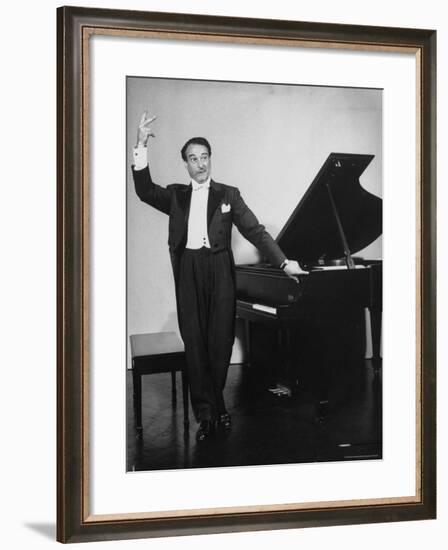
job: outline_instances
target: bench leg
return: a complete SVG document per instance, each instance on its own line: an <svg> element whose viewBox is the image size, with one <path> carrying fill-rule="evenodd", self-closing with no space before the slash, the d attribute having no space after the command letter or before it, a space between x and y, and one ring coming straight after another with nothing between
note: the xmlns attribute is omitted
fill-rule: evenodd
<svg viewBox="0 0 448 550"><path fill-rule="evenodd" d="M172 393L172 407L176 409L177 403L176 384L176 371L172 369L171 373Z"/></svg>
<svg viewBox="0 0 448 550"><path fill-rule="evenodd" d="M188 379L187 375L183 369L181 373L182 381L183 402L184 416L184 427L188 429L189 423L189 406L188 383Z"/></svg>
<svg viewBox="0 0 448 550"><path fill-rule="evenodd" d="M142 436L142 405L141 403L142 399L141 378L141 374L136 371L135 366L133 369L133 393L134 415L134 421L135 427L137 431L137 436Z"/></svg>

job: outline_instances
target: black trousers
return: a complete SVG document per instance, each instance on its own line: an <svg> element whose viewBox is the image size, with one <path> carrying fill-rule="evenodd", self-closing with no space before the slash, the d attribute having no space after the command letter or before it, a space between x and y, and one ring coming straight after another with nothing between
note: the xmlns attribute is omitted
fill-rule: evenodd
<svg viewBox="0 0 448 550"><path fill-rule="evenodd" d="M235 287L232 262L228 251L213 253L206 247L197 250L185 249L180 262L178 285L177 286L180 330L185 346L192 407L197 421L213 420L220 414L226 411L223 394L234 340L235 326Z"/></svg>

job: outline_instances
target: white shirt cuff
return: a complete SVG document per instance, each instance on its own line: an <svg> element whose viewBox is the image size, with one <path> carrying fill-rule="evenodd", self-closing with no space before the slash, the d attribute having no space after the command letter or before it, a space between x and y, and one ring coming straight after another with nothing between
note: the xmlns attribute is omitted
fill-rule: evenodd
<svg viewBox="0 0 448 550"><path fill-rule="evenodd" d="M141 145L134 147L133 154L135 170L141 170L146 168L148 164L147 157L147 147L145 147Z"/></svg>

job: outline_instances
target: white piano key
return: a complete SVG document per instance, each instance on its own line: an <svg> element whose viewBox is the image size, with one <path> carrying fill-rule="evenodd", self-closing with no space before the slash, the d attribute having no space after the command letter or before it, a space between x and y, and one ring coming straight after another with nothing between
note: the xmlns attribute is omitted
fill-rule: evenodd
<svg viewBox="0 0 448 550"><path fill-rule="evenodd" d="M257 310L265 312L270 314L275 315L277 314L277 308L272 307L260 304L255 304L255 302L252 306L252 308Z"/></svg>

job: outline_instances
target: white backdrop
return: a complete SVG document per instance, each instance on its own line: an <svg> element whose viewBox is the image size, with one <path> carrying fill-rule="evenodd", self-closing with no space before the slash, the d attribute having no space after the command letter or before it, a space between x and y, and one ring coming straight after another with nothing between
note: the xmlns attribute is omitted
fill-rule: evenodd
<svg viewBox="0 0 448 550"><path fill-rule="evenodd" d="M171 182L187 182L187 175L179 154L180 148L190 135L206 135L213 147L212 176L217 181L226 182L239 188L244 198L275 239L330 152L370 153L375 157L361 177L361 185L376 196L383 197L382 132L382 112L383 91L379 89L315 86L283 86L156 78L129 78L127 82L127 142L131 150L135 136L135 125L144 110L157 114L157 138L150 142L150 163L153 180L163 186ZM127 195L127 334L178 330L171 264L166 243L168 224L167 217L141 203L135 192L130 166L133 151L129 150ZM99 68L102 52L109 52L107 45L118 42L116 38L94 37L95 65L101 84L93 87L102 109L107 112L109 137L112 132L111 113L118 113L120 108L111 108L111 84ZM169 45L171 56L166 55L167 42L162 56L143 49L141 39L138 44L145 73L159 74L159 70L169 71L173 59L189 58L188 47L195 51L195 43L182 43L176 51L174 43ZM259 261L257 250L234 229L232 237L232 248L237 265ZM295 72L291 71L292 62L284 61L286 78L307 82L311 75L302 67L306 60L294 58ZM213 54L211 63L204 63L205 52L201 50L201 69L206 74L212 64L220 74L224 74L222 44L210 50ZM355 70L345 69L365 86L367 81L375 83L372 66L363 59ZM356 255L366 258L382 258L382 236ZM231 362L237 363L242 361L241 334L237 331ZM315 61L306 63L321 80L334 83L335 75L322 74ZM267 52L261 56L261 73L267 66L272 79L272 65L279 69L279 62L266 62ZM241 71L248 81L250 63L239 60ZM124 71L130 57L135 58L136 54L122 53ZM107 182L108 191L114 187L113 174L119 171L115 168ZM237 66L234 53L230 61L230 72ZM414 77L414 61L409 55L409 69ZM390 113L396 114L389 99L385 102ZM337 78L345 82L342 70L337 70ZM389 71L398 79L396 64ZM333 66L341 67L342 61L335 62L332 50ZM384 74L384 62L379 58L378 62ZM116 54L113 69L119 69ZM363 69L368 76L363 79L359 74ZM108 92L106 102L102 91L105 87ZM401 93L398 107L404 107ZM154 58L163 60L161 68ZM122 178L117 187L123 190ZM110 54L104 53L102 58L109 59ZM120 53L125 47L115 46ZM130 369L130 353L128 349L128 364ZM305 51L311 59L311 49ZM186 70L183 61L179 69ZM105 151L110 155L110 143ZM406 115L405 122L412 123Z"/></svg>
<svg viewBox="0 0 448 550"><path fill-rule="evenodd" d="M1 292L2 328L2 364L5 377L1 387L2 449L1 459L2 545L7 548L48 548L55 545L55 270L55 15L56 1L36 4L26 1L3 10L2 56L1 121L2 178L1 225L3 261ZM448 64L448 21L444 20L443 3L428 0L423 11L420 2L378 0L368 11L362 2L342 0L336 3L320 0L310 3L259 0L256 4L247 0L190 0L98 1L81 3L99 7L155 10L347 23L438 28L439 104L439 190L439 207L445 209L447 200L448 162L443 153L447 146L447 117L448 76L443 69ZM284 549L302 547L324 548L331 544L348 549L388 547L396 541L411 550L429 546L436 549L444 548L447 535L448 508L447 504L448 488L446 469L442 467L439 472L439 519L434 521L236 534L95 544L103 546L154 548L226 548L230 545L254 544L260 549L282 544ZM439 374L438 378L439 390L447 387L447 347L445 335L447 331L447 289L448 261L443 253L447 248L448 229L446 221L439 214ZM439 399L439 465L447 462L447 402ZM27 169L25 178L17 169L25 165Z"/></svg>

